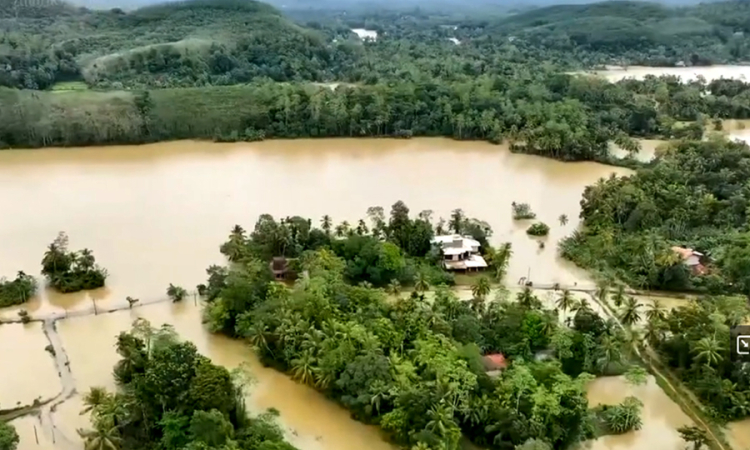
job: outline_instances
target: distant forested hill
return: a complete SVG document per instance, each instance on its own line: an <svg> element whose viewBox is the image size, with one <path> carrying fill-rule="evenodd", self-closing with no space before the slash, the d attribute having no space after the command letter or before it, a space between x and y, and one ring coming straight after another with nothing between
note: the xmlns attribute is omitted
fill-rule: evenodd
<svg viewBox="0 0 750 450"><path fill-rule="evenodd" d="M486 34L511 35L537 46L564 51L583 51L620 55L622 59L632 61L634 55L639 54L642 59L671 66L678 58L689 64L707 64L722 60L740 60L749 56L746 34L750 32L750 1L736 1L707 3L689 7L676 8L658 3L623 1L609 1L582 5L559 5L547 7L508 16L486 27Z"/></svg>
<svg viewBox="0 0 750 450"><path fill-rule="evenodd" d="M0 85L44 90L55 82L84 79L90 84L112 83L130 84L142 82L154 86L173 85L177 79L189 86L246 82L259 77L268 77L277 81L298 79L311 80L336 77L337 73L327 73L328 68L345 65L347 57L345 50L330 47L322 34L291 22L275 8L267 4L250 0L193 0L149 6L130 12L120 10L94 11L57 2L32 7L5 8L0 19Z"/></svg>
<svg viewBox="0 0 750 450"><path fill-rule="evenodd" d="M78 81L97 88L187 87L240 84L258 80L322 82L376 83L380 81L431 80L455 81L508 71L507 65L548 65L566 71L609 63L662 65L689 64L710 64L750 61L750 2L728 1L676 8L649 2L613 1L581 5L559 5L531 10L501 11L487 7L481 14L461 8L441 13L420 8L371 11L366 10L301 12L291 13L254 0L193 0L165 3L128 11L120 9L93 10L53 0L0 0L0 87L47 89L61 82ZM351 31L354 27L375 30L378 36L375 42L361 42Z"/></svg>

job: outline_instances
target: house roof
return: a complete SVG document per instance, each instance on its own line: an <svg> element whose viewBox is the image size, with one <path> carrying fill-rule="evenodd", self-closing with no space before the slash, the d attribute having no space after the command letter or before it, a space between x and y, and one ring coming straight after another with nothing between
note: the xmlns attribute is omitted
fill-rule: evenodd
<svg viewBox="0 0 750 450"><path fill-rule="evenodd" d="M280 271L284 271L287 269L288 263L285 257L274 257L272 260L271 265L271 269L275 272Z"/></svg>
<svg viewBox="0 0 750 450"><path fill-rule="evenodd" d="M445 268L449 270L463 270L477 268L484 268L488 267L488 265L482 256L475 254L466 259L462 260L456 261L447 260L443 261Z"/></svg>
<svg viewBox="0 0 750 450"><path fill-rule="evenodd" d="M435 236L431 242L443 246L449 244L451 244L455 241L462 241L464 247L479 247L481 243L469 237L458 235L460 234L455 234L451 235L447 235Z"/></svg>
<svg viewBox="0 0 750 450"><path fill-rule="evenodd" d="M694 251L693 249L680 247L678 246L674 246L670 249L676 253L678 253L683 259L687 259L692 256L703 256L703 254L699 252Z"/></svg>
<svg viewBox="0 0 750 450"><path fill-rule="evenodd" d="M464 246L460 247L446 247L442 249L444 255L456 255L468 252L472 249L471 248Z"/></svg>
<svg viewBox="0 0 750 450"><path fill-rule="evenodd" d="M503 354L498 353L494 354L486 355L482 358L485 370L490 371L504 369L507 367L507 362Z"/></svg>

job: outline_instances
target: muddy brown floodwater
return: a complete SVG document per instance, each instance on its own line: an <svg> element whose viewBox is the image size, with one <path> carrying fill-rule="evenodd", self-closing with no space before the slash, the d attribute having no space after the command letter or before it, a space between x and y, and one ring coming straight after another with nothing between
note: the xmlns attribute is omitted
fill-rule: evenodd
<svg viewBox="0 0 750 450"><path fill-rule="evenodd" d="M111 369L119 358L115 351L114 345L117 334L128 329L137 317L148 319L154 327L166 323L172 324L181 338L193 342L201 353L211 358L213 362L231 369L244 364L257 381L250 389L249 405L253 411L260 412L272 407L279 411L281 423L287 431L289 440L302 450L348 450L354 448L374 450L393 450L375 427L367 426L352 419L347 411L311 388L298 384L280 372L262 366L245 343L208 333L201 325L200 307L187 302L179 304L164 303L106 314L65 319L57 323L58 332L66 349L79 392L84 393L92 386L114 387ZM55 423L62 434L75 437L75 429L87 425L87 418L79 415L81 404L80 394L57 408Z"/></svg>
<svg viewBox="0 0 750 450"><path fill-rule="evenodd" d="M36 399L44 399L54 397L60 390L57 371L52 358L44 349L49 343L43 332L41 323L32 323L24 325L20 324L7 324L0 326L0 409L7 410L18 406L31 404Z"/></svg>
<svg viewBox="0 0 750 450"><path fill-rule="evenodd" d="M685 425L692 425L692 421L685 414L664 392L657 384L653 377L649 376L646 383L640 386L632 386L622 377L605 377L594 380L589 386L588 391L589 405L593 407L599 404L613 405L621 403L627 396L634 396L640 399L643 404L642 416L643 424L642 429L617 436L605 436L587 444L586 447L595 450L657 449L662 450L683 450L686 446L675 429Z"/></svg>
<svg viewBox="0 0 750 450"><path fill-rule="evenodd" d="M91 308L93 299L105 308L108 302L122 302L127 295L147 301L164 296L169 282L190 288L203 281L207 265L224 262L217 249L235 223L251 229L260 214L269 213L277 217L296 214L318 221L327 213L337 222L364 219L368 206L381 205L387 209L398 200L403 200L415 214L424 209L433 209L436 217L449 217L452 208L462 208L469 215L486 221L494 228L494 242L511 241L515 250L508 275L513 280L531 273L533 279L570 284L588 279L584 273L556 256L554 243L577 227L581 193L585 186L613 173L626 174L628 170L591 163L565 163L538 157L510 153L505 148L483 143L456 142L442 139L386 140L325 139L319 140L273 141L254 144L220 144L186 141L141 146L0 152L0 242L7 242L0 257L0 274L9 276L20 270L38 274L42 253L60 230L69 233L71 248L90 248L110 274L107 289L69 296L50 294L47 302L34 301L25 308L40 313L39 307L56 310ZM551 226L548 249L540 251L537 243L524 233L529 224L511 221L511 202L528 202L541 220ZM570 223L560 227L557 217L566 213Z"/></svg>
<svg viewBox="0 0 750 450"><path fill-rule="evenodd" d="M718 66L692 67L649 67L639 66L619 67L613 66L605 70L589 72L597 75L602 76L613 82L628 78L643 79L646 75L663 76L676 76L685 81L693 80L700 76L704 77L708 82L721 78L730 78L746 80L750 77L750 66L739 66L717 65Z"/></svg>

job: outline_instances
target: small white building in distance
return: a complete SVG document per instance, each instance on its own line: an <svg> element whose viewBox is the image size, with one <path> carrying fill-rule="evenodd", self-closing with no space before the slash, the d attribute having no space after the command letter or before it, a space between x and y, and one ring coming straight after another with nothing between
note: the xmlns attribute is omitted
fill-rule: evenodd
<svg viewBox="0 0 750 450"><path fill-rule="evenodd" d="M440 247L443 255L443 264L446 270L459 271L475 271L484 269L488 266L485 260L479 253L479 242L471 238L455 234L457 235L450 235L436 236L431 242Z"/></svg>

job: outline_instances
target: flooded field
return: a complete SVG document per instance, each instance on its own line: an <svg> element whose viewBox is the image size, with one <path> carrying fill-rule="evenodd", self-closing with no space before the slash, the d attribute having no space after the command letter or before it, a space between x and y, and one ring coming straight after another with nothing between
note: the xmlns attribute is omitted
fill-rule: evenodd
<svg viewBox="0 0 750 450"><path fill-rule="evenodd" d="M29 405L36 399L44 399L53 397L62 390L52 356L44 349L49 343L44 334L40 323L24 324L6 324L0 325L0 409L10 409L20 405Z"/></svg>
<svg viewBox="0 0 750 450"><path fill-rule="evenodd" d="M626 450L634 449L685 450L685 444L681 439L676 431L679 427L693 424L690 419L663 391L657 384L653 377L649 376L646 384L639 386L634 386L628 383L624 377L610 377L598 378L591 383L588 389L589 405L593 407L599 404L613 405L621 403L627 396L634 396L640 399L643 404L642 416L643 426L641 430L629 432L618 436L606 436L589 443L584 447L593 450Z"/></svg>
<svg viewBox="0 0 750 450"><path fill-rule="evenodd" d="M517 279L531 272L536 282L571 284L589 280L585 272L558 257L553 244L577 227L580 195L585 187L612 173L627 174L630 170L593 163L564 163L534 156L510 153L505 147L476 142L458 142L442 139L389 140L385 139L322 139L230 144L198 142L174 142L137 146L0 152L0 206L5 213L0 225L0 240L13 243L0 254L0 275L13 275L19 270L38 275L44 251L60 230L68 232L71 248L90 248L110 274L106 289L66 296L47 292L48 301L34 299L23 308L39 313L41 307L59 313L106 308L123 302L127 295L147 301L163 298L169 282L191 289L205 280L205 267L224 262L217 249L236 223L250 230L260 214L269 213L278 218L297 214L317 222L328 213L336 224L346 219L351 224L364 217L369 206L389 206L402 199L415 215L426 208L434 211L434 218L448 217L453 209L462 208L468 216L485 220L493 227L493 242L512 242L515 253L508 270L509 279ZM526 223L512 221L511 202L529 203L539 219L551 225L547 250L540 250L536 241L525 234ZM481 196L472 183L445 184L460 166L484 183ZM413 177L413 167L429 167L431 177ZM261 194L276 185L272 202ZM16 317L17 309L1 311L2 317ZM570 220L564 227L557 221L562 213Z"/></svg>
<svg viewBox="0 0 750 450"><path fill-rule="evenodd" d="M67 319L58 322L58 331L68 354L70 365L80 393L93 386L114 387L111 369L119 358L114 349L115 337L122 331L128 330L136 318L143 317L156 326L166 323L173 325L181 338L193 342L201 353L211 358L213 362L231 369L242 366L247 368L256 381L247 402L253 412L262 412L269 408L279 410L281 423L287 431L288 439L301 450L349 450L353 448L372 450L393 450L392 446L386 442L375 427L367 426L352 419L348 412L313 389L295 382L282 373L262 366L245 343L208 333L201 325L200 307L188 302L179 304L164 303L107 314ZM76 437L75 429L88 424L86 418L78 415L81 409L80 397L76 397L58 407L54 420L60 432L69 438Z"/></svg>
<svg viewBox="0 0 750 450"><path fill-rule="evenodd" d="M701 76L710 82L715 79L726 78L731 78L745 80L750 79L750 66L740 66L718 65L716 66L694 67L657 67L635 66L622 67L616 66L610 66L606 70L602 70L587 72L595 75L604 77L611 81L615 82L627 78L643 79L647 75L661 76L668 75L680 77L684 81L689 81Z"/></svg>
<svg viewBox="0 0 750 450"><path fill-rule="evenodd" d="M229 144L174 142L142 146L0 152L0 206L5 213L0 224L0 239L11 243L0 255L0 275L11 275L19 270L38 275L44 250L60 230L69 233L72 248L90 248L110 274L107 288L68 296L46 291L22 307L35 316L71 316L57 322L57 336L66 350L78 394L56 407L49 416L14 419L22 440L20 450L80 449L76 429L89 424L81 412L80 394L95 385L113 387L111 369L117 359L114 347L115 335L129 328L135 317L144 317L156 326L167 322L214 362L231 368L246 364L257 380L248 404L255 412L275 407L291 441L302 450L393 450L376 429L354 421L345 410L312 389L296 383L279 372L262 367L245 344L207 333L200 324L200 312L192 296L181 304L162 303L108 314L75 316L95 311L101 313L124 304L126 295L142 299L143 303L164 299L169 282L191 288L204 280L207 265L224 262L217 249L235 223L251 229L259 214L268 213L278 217L297 214L317 220L327 213L337 222L361 219L370 205L386 207L402 199L415 214L424 209L434 210L434 217L448 217L453 208L461 208L470 216L485 220L494 228L493 242L512 242L514 252L507 278L510 284L526 276L536 283L592 286L590 276L558 257L553 244L578 226L579 200L584 187L612 173L627 174L631 171L592 163L568 164L527 155L511 154L504 146L439 139L390 140L382 139L325 139ZM0 371L0 409L56 396L62 388L52 356L44 349L49 343L39 324L0 325L0 360L14 369ZM605 438L594 443L596 450L640 449L655 443L660 450L671 450L676 420L661 417L677 406L664 400L654 400L643 431L623 436ZM512 221L510 203L525 202L552 228L544 249L525 234L526 225ZM445 185L460 166L484 182L481 196L470 183ZM597 381L592 386L591 399L605 398L608 389L620 395L624 389L612 381ZM750 422L731 425L733 439L740 443L750 435ZM650 386L633 388L644 401L658 396ZM551 308L558 294L543 290L536 293ZM0 310L0 318L17 319L19 307ZM430 177L413 177L413 167L429 167ZM560 227L557 218L567 214L570 223ZM684 301L660 299L667 308ZM271 185L275 189L272 201L264 194ZM472 292L463 288L458 295L467 300ZM588 301L593 310L600 310L596 302ZM641 437L662 433L664 438ZM589 294L573 293L584 300Z"/></svg>

